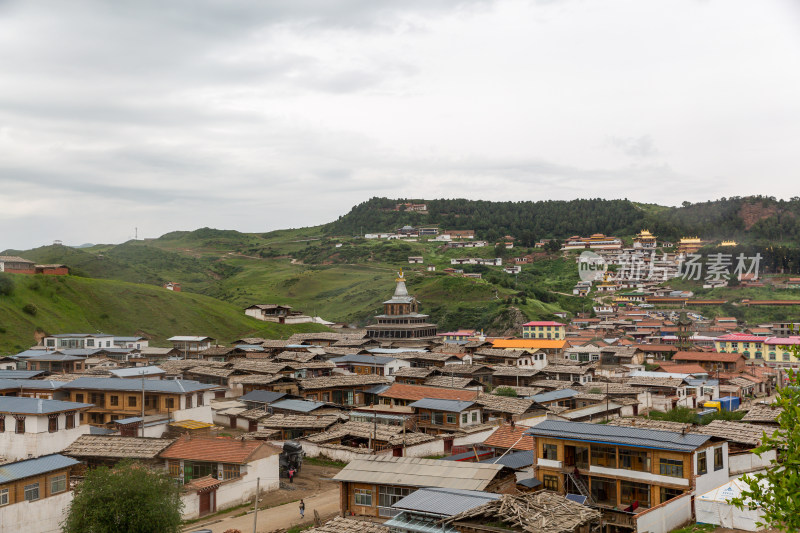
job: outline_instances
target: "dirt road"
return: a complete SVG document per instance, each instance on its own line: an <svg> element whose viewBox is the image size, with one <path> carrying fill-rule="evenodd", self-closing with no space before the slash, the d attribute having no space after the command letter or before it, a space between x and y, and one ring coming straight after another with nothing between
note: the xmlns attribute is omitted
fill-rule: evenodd
<svg viewBox="0 0 800 533"><path fill-rule="evenodd" d="M324 520L339 512L339 492L338 488L332 488L309 498L305 499L306 508L304 520L300 518L298 502L293 502L263 510L258 510L257 533L264 533L282 529L287 529L293 526L312 522L315 509ZM245 533L253 532L253 513L251 512L243 516L228 518L214 524L203 526L198 526L184 531L190 532L199 529L209 529L214 533L223 533L230 529L237 529Z"/></svg>

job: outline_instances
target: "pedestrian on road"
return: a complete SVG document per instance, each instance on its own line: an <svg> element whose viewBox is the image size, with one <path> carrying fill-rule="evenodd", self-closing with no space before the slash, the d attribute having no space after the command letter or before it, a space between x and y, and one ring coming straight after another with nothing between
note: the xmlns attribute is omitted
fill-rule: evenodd
<svg viewBox="0 0 800 533"><path fill-rule="evenodd" d="M299 507L301 519L304 518L305 505L303 500L301 498L299 505Z"/></svg>
<svg viewBox="0 0 800 533"><path fill-rule="evenodd" d="M288 476L291 484L292 482L293 484L293 478L295 473L295 469L293 468L292 468L288 471Z"/></svg>

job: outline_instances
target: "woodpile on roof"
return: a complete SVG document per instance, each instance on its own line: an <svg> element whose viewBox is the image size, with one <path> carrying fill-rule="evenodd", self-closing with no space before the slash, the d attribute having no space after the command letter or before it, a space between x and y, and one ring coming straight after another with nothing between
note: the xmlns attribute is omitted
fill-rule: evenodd
<svg viewBox="0 0 800 533"><path fill-rule="evenodd" d="M572 501L554 492L542 491L521 496L503 495L497 500L491 501L443 520L444 523L473 523L501 521L507 525L506 529L517 531L521 530L531 533L572 533L580 526L600 521L601 515L599 511Z"/></svg>
<svg viewBox="0 0 800 533"><path fill-rule="evenodd" d="M425 378L435 372L435 369L432 367L402 367L392 374L396 378L400 377L419 378Z"/></svg>
<svg viewBox="0 0 800 533"><path fill-rule="evenodd" d="M480 394L474 401L482 406L485 410L513 414L521 414L530 411L536 402L532 399L528 399L487 394Z"/></svg>
<svg viewBox="0 0 800 533"><path fill-rule="evenodd" d="M64 455L79 458L97 457L102 458L112 458L153 459L157 457L159 453L173 443L176 439L167 439L143 437L128 437L109 435L85 435L80 436L69 446L60 453Z"/></svg>
<svg viewBox="0 0 800 533"><path fill-rule="evenodd" d="M390 533L390 528L371 521L359 520L337 516L323 525L318 527L307 530L308 533Z"/></svg>
<svg viewBox="0 0 800 533"><path fill-rule="evenodd" d="M426 379L423 384L429 386L448 388L458 388L460 389L468 387L471 383L475 381L474 378L468 377L443 376L431 376Z"/></svg>
<svg viewBox="0 0 800 533"><path fill-rule="evenodd" d="M364 385L371 385L386 384L390 382L388 378L376 375L361 375L355 374L353 375L334 375L322 377L305 379L300 381L301 388L306 390L330 388L331 387L342 387Z"/></svg>
<svg viewBox="0 0 800 533"><path fill-rule="evenodd" d="M365 439L372 439L393 444L401 444L412 445L435 440L435 436L426 434L406 431L404 435L402 426L393 426L382 424L375 425L367 422L355 422L351 421L331 427L326 431L305 437L304 440L318 444L328 443L332 441L339 441L348 437L355 437Z"/></svg>
<svg viewBox="0 0 800 533"><path fill-rule="evenodd" d="M657 420L639 417L631 418L616 418L608 421L607 425L626 427L634 427L644 429L660 430L665 431L678 432L689 431L693 426L692 424L669 421Z"/></svg>
<svg viewBox="0 0 800 533"><path fill-rule="evenodd" d="M777 417L783 412L783 408L781 407L769 405L759 405L757 404L752 407L742 419L743 422L747 422L768 423L777 424Z"/></svg>
<svg viewBox="0 0 800 533"><path fill-rule="evenodd" d="M304 429L315 429L324 430L339 420L339 416L320 416L276 414L260 419L259 423L267 429L289 429L293 428Z"/></svg>
<svg viewBox="0 0 800 533"><path fill-rule="evenodd" d="M760 446L765 430L763 425L752 424L735 421L714 420L708 425L694 428L691 432L704 434L723 439L735 443L755 447ZM766 434L771 435L774 430L767 429Z"/></svg>

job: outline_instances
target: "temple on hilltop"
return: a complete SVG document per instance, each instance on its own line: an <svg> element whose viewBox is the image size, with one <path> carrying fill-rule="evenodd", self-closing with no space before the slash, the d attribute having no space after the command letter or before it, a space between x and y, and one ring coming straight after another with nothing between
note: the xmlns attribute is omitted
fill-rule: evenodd
<svg viewBox="0 0 800 533"><path fill-rule="evenodd" d="M366 327L368 337L382 339L411 339L434 338L437 332L437 326L428 322L428 315L418 313L418 303L415 297L409 295L405 282L404 273L400 271L396 280L396 289L391 299L383 302L384 310L383 314L375 316L375 323Z"/></svg>
<svg viewBox="0 0 800 533"><path fill-rule="evenodd" d="M633 248L647 248L649 249L657 247L657 241L656 236L652 235L649 230L643 229L636 235L633 241Z"/></svg>

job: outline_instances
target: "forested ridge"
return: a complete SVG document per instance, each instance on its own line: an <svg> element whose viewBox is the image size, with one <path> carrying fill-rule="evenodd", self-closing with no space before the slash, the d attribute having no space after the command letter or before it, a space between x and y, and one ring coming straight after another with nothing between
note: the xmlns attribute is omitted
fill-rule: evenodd
<svg viewBox="0 0 800 533"><path fill-rule="evenodd" d="M443 229L474 229L478 238L496 241L509 234L524 246L531 246L539 239L562 239L575 235L602 233L609 235L632 235L646 227L661 239L677 240L684 236L698 236L706 240L733 239L743 242L762 243L797 241L800 236L800 198L781 200L764 196L726 198L693 204L685 201L680 207L645 206L628 200L582 199L567 201L542 201L496 202L459 199L445 200L373 198L356 206L347 214L325 227L327 234L344 235L392 231L404 225L437 225ZM398 203L426 203L428 214L395 209Z"/></svg>

